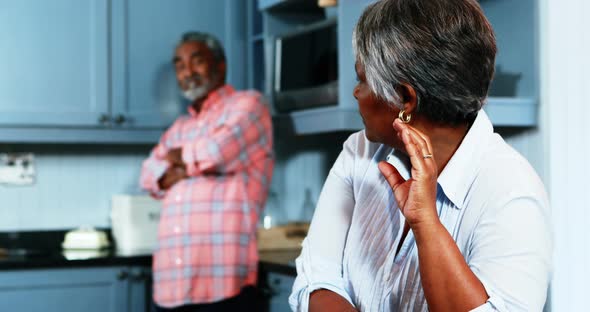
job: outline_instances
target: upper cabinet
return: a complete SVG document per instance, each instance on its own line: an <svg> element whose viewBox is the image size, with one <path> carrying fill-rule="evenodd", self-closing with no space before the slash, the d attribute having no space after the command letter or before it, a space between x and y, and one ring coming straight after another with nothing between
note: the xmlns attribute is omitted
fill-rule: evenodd
<svg viewBox="0 0 590 312"><path fill-rule="evenodd" d="M33 0L19 1L13 0L0 4L0 50L2 69L0 76L0 142L154 143L177 116L186 112L187 103L182 97L177 85L172 60L175 47L184 32L191 31L209 32L218 37L227 50L228 70L228 82L239 88L244 88L246 79L245 50L245 5L243 1L221 0L176 0L172 2L164 0L62 0L49 1Z"/></svg>
<svg viewBox="0 0 590 312"><path fill-rule="evenodd" d="M182 33L191 30L211 33L221 40L228 51L237 48L231 45L239 44L238 40L243 41L243 29L236 32L229 23L239 23L240 19L227 17L240 9L241 1L206 1L180 0L172 2L163 0L123 0L114 2L113 27L113 115L116 121L131 127L163 127L169 125L177 116L185 111L182 98L177 85L172 59L175 47ZM235 82L238 68L244 63L232 58L236 53L228 53L230 75L229 80Z"/></svg>
<svg viewBox="0 0 590 312"><path fill-rule="evenodd" d="M496 70L485 109L495 126L533 126L537 124L539 107L539 53L540 49L539 40L539 9L537 0L521 0L517 1L505 0L480 0L480 4L494 29L496 36L498 51L496 59Z"/></svg>
<svg viewBox="0 0 590 312"><path fill-rule="evenodd" d="M107 1L82 1L72 0L36 1L32 0L18 1L2 1L0 5L0 61L2 70L0 72L0 126L99 126L108 113L109 77L109 41L108 37L109 21L109 7Z"/></svg>
<svg viewBox="0 0 590 312"><path fill-rule="evenodd" d="M250 76L251 86L258 86L269 97L276 118L282 127L286 126L296 134L309 134L338 131L357 130L364 128L352 93L357 80L354 70L354 57L352 49L352 33L355 25L364 8L374 0L338 0L338 6L324 9L317 7L317 0L259 0L255 6L261 13L249 13L251 43L250 56L252 64L263 59L264 71L259 69ZM537 124L539 74L538 69L538 31L539 27L537 1L533 0L512 1L508 0L481 0L480 4L493 26L497 37L498 51L495 76L485 108L495 126L533 126ZM284 112L282 94L276 94L281 88L281 80L285 70L285 41L298 36L304 38L301 34L322 28L333 19L337 25L337 54L334 58L337 62L337 98L329 105L324 105L325 93L315 93L308 97L308 90L296 94L308 107L300 107ZM304 67L304 62L300 65L292 64L306 57L307 50L303 47L290 61L291 68ZM315 101L324 103L319 107L312 107ZM311 35L302 41L313 40Z"/></svg>

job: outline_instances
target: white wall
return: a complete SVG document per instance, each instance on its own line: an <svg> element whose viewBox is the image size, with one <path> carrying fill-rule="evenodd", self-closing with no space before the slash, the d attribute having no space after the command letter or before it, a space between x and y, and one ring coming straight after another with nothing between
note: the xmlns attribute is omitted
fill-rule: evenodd
<svg viewBox="0 0 590 312"><path fill-rule="evenodd" d="M589 162L590 150L590 110L588 102L590 92L590 2L586 0L542 0L543 29L542 34L542 95L544 102L544 118L542 126L548 143L546 167L549 178L548 188L551 198L555 239L554 272L551 303L552 311L589 311L588 297L590 274L590 205L587 197L590 192L590 166Z"/></svg>

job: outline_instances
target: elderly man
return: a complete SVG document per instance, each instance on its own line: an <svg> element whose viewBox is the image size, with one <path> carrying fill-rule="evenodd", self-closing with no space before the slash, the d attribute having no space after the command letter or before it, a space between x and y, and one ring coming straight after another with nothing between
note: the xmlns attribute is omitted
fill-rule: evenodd
<svg viewBox="0 0 590 312"><path fill-rule="evenodd" d="M237 92L225 82L226 72L226 61L223 49L217 39L208 34L193 32L184 34L176 49L173 61L179 85L185 97L191 101L187 116L180 116L164 134L143 164L140 182L142 187L158 198L162 198L163 205L158 233L159 245L153 257L155 311L249 311L255 302L258 255L255 235L258 217L266 199L273 168L271 117L258 92L250 91Z"/></svg>

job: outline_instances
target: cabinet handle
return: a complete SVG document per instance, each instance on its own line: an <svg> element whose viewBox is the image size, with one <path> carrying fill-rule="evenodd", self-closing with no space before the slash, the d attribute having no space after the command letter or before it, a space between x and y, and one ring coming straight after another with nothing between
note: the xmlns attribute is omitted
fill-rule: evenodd
<svg viewBox="0 0 590 312"><path fill-rule="evenodd" d="M122 124L127 121L126 117L124 115L120 114L118 115L114 118L114 122L119 125Z"/></svg>
<svg viewBox="0 0 590 312"><path fill-rule="evenodd" d="M129 277L129 273L128 272L123 270L124 271L120 271L117 275L117 279L120 280L124 280L128 278Z"/></svg>
<svg viewBox="0 0 590 312"><path fill-rule="evenodd" d="M99 121L99 123L104 125L110 123L111 118L110 117L108 114L101 114L98 121Z"/></svg>
<svg viewBox="0 0 590 312"><path fill-rule="evenodd" d="M279 294L279 291L267 286L268 287L261 287L260 290L263 297L270 298L275 296Z"/></svg>
<svg viewBox="0 0 590 312"><path fill-rule="evenodd" d="M132 274L130 277L131 280L134 281L143 281L148 280L149 276L150 275L146 272L142 271L136 274Z"/></svg>

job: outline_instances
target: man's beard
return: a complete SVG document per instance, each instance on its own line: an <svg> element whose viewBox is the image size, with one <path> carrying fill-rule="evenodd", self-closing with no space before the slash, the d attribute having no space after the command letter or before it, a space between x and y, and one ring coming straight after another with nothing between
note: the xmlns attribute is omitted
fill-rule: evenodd
<svg viewBox="0 0 590 312"><path fill-rule="evenodd" d="M195 85L190 85L188 89L182 91L183 96L188 100L192 102L203 97L208 93L209 89L209 87L207 83L206 85L202 85L198 87L193 86Z"/></svg>
<svg viewBox="0 0 590 312"><path fill-rule="evenodd" d="M188 87L187 89L182 91L183 96L190 101L193 102L198 99L205 97L212 88L213 83L215 76L216 75L212 75L211 79L204 79L199 76L195 76L188 78L185 80Z"/></svg>

